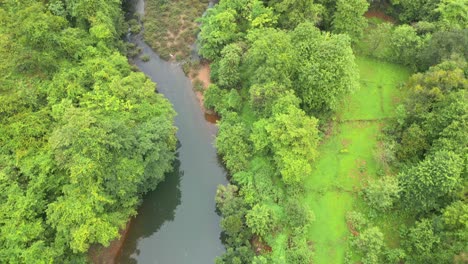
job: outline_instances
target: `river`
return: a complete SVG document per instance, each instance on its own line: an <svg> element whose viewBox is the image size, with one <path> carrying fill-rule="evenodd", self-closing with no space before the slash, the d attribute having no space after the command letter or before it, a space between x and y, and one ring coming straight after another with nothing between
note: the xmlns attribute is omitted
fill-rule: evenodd
<svg viewBox="0 0 468 264"><path fill-rule="evenodd" d="M219 224L220 218L215 211L215 193L218 185L227 183L226 172L218 159L216 150L213 144L217 129L215 125L206 121L197 99L192 89L191 83L177 63L164 61L145 44L140 37L134 37L132 41L142 48L143 53L150 57L150 61L146 62L136 59L135 63L141 71L157 83L157 90L171 102L177 114L174 124L178 127L177 136L179 142L177 152L177 159L174 165L174 172L167 175L165 180L152 192L148 193L138 211L137 217L132 220L120 254L117 258L117 263L198 264L206 264L213 263L216 256L221 255L225 249L221 242L220 235L221 231ZM144 14L144 0L139 0L136 4L136 12Z"/></svg>

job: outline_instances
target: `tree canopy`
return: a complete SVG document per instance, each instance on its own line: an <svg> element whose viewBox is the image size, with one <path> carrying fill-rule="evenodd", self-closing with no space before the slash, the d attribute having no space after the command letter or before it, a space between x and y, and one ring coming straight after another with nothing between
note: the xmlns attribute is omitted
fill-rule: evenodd
<svg viewBox="0 0 468 264"><path fill-rule="evenodd" d="M175 114L167 100L155 92L155 85L141 73L132 71L127 59L119 50L123 45L119 39L123 31L123 20L120 1L21 1L4 1L0 6L0 57L2 74L0 81L2 106L0 110L0 197L2 214L0 218L0 263L73 263L85 261L85 253L92 244L106 245L119 236L118 232L135 213L142 194L156 187L163 179L164 173L172 169L176 139L173 119Z"/></svg>

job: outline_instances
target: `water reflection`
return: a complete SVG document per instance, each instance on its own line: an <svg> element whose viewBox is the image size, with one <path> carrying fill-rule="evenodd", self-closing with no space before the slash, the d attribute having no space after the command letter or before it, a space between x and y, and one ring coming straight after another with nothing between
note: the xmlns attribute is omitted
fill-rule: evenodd
<svg viewBox="0 0 468 264"><path fill-rule="evenodd" d="M166 174L165 181L161 182L155 190L149 193L144 197L143 202L138 211L140 212L144 212L145 217L137 217L132 220L129 232L126 239L126 244L123 248L118 260L117 263L137 263L136 256L140 255L137 246L138 242L142 239L148 237L157 232L166 221L173 221L175 217L175 210L181 203L181 197L180 184L183 173L180 169L180 161L177 153L172 172Z"/></svg>

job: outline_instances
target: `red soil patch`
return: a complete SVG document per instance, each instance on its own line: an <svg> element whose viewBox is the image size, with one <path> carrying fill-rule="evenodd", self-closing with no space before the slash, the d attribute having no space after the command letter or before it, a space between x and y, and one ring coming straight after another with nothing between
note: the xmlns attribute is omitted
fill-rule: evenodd
<svg viewBox="0 0 468 264"><path fill-rule="evenodd" d="M111 242L108 247L104 247L101 245L93 245L89 250L88 255L91 263L100 264L112 264L116 263L116 258L120 253L122 249L123 244L127 236L131 221L129 221L124 229L120 231L120 237Z"/></svg>
<svg viewBox="0 0 468 264"><path fill-rule="evenodd" d="M369 10L363 15L367 18L373 18L373 17L381 19L387 22L389 22L393 24L396 23L396 19L390 16L385 14L384 12L377 10Z"/></svg>
<svg viewBox="0 0 468 264"><path fill-rule="evenodd" d="M203 91L206 90L211 83L210 76L210 67L209 63L203 63L200 68L196 74L189 74L189 77L192 83L192 85L194 85L196 80L200 80L203 85ZM209 110L205 109L204 104L204 99L203 92L201 91L195 91L195 93L198 99L200 106L205 113L205 119L210 122L212 122L210 121L216 122L219 118L216 114Z"/></svg>
<svg viewBox="0 0 468 264"><path fill-rule="evenodd" d="M268 245L266 243L262 242L260 237L255 235L250 241L252 246L254 250L257 255L260 254L267 252L271 252L272 250L272 248Z"/></svg>
<svg viewBox="0 0 468 264"><path fill-rule="evenodd" d="M350 221L346 221L347 226L349 231L351 232L353 236L359 236L359 232L355 229L353 225Z"/></svg>

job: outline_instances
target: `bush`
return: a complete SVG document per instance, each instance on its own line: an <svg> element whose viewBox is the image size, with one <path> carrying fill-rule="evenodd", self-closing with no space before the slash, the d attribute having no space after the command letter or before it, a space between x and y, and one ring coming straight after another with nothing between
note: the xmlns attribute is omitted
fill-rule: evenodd
<svg viewBox="0 0 468 264"><path fill-rule="evenodd" d="M346 214L346 221L348 225L349 225L357 231L359 231L363 229L367 224L368 221L367 220L361 213L355 211L351 211Z"/></svg>
<svg viewBox="0 0 468 264"><path fill-rule="evenodd" d="M399 199L401 190L398 182L398 178L394 177L387 176L380 179L371 182L367 188L365 188L364 192L366 200L369 206L377 210L385 211L393 207L395 200Z"/></svg>
<svg viewBox="0 0 468 264"><path fill-rule="evenodd" d="M381 264L380 258L381 260L382 251L384 247L384 238L383 234L378 227L373 227L367 229L360 234L356 239L352 241L352 245L362 252L363 257L362 258L362 264Z"/></svg>
<svg viewBox="0 0 468 264"><path fill-rule="evenodd" d="M198 78L194 80L194 82L193 86L195 90L199 92L203 92L204 90L204 83L200 80Z"/></svg>
<svg viewBox="0 0 468 264"><path fill-rule="evenodd" d="M143 55L139 58L144 62L148 62L150 60L150 56L146 54L144 55Z"/></svg>
<svg viewBox="0 0 468 264"><path fill-rule="evenodd" d="M205 92L204 95L204 105L207 109L211 109L217 111L215 112L221 113L224 108L224 104L223 99L226 92L225 90L221 90L217 85L211 84Z"/></svg>
<svg viewBox="0 0 468 264"><path fill-rule="evenodd" d="M288 220L288 224L293 228L301 228L305 230L315 219L315 215L313 213L308 207L308 205L303 203L295 198L290 198L287 203L285 207L286 213Z"/></svg>
<svg viewBox="0 0 468 264"><path fill-rule="evenodd" d="M252 230L255 234L262 237L268 234L271 229L273 223L271 211L266 205L261 204L257 204L246 214L246 223Z"/></svg>

